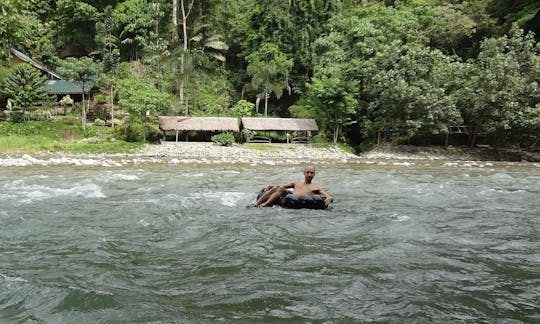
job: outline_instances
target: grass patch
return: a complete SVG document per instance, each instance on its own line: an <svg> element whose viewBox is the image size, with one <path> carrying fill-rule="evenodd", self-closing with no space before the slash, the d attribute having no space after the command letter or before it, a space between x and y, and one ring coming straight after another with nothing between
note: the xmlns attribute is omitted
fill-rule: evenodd
<svg viewBox="0 0 540 324"><path fill-rule="evenodd" d="M52 139L42 136L8 136L4 137L0 137L0 153L9 154L26 154L49 151L50 152L87 153L132 153L142 148L145 144L138 142L130 143L122 141L95 143L68 143Z"/></svg>
<svg viewBox="0 0 540 324"><path fill-rule="evenodd" d="M261 151L278 151L282 150L282 147L280 147L273 145L261 143L244 143L243 146L250 149Z"/></svg>
<svg viewBox="0 0 540 324"><path fill-rule="evenodd" d="M343 143L337 143L337 147L343 151L347 153L356 154L355 151L355 149L347 144Z"/></svg>
<svg viewBox="0 0 540 324"><path fill-rule="evenodd" d="M0 153L7 154L27 154L46 151L51 152L88 153L130 153L142 148L144 144L139 142L131 143L114 140L114 129L102 126L90 126L84 133L79 125L72 125L60 123L42 122L30 122L20 123L0 122Z"/></svg>
<svg viewBox="0 0 540 324"><path fill-rule="evenodd" d="M17 153L32 153L49 150L55 146L58 142L48 137L39 135L33 136L16 136L4 136L0 137L0 153L6 153L10 154Z"/></svg>
<svg viewBox="0 0 540 324"><path fill-rule="evenodd" d="M80 138L82 138L82 131L78 125L69 125L61 123L31 121L29 122L18 123L6 122L0 122L0 136L26 136L30 137L39 136L43 138L55 139L59 139L61 134L64 132L70 132L76 135Z"/></svg>
<svg viewBox="0 0 540 324"><path fill-rule="evenodd" d="M313 143L313 146L317 148L328 148L334 145L329 142L323 141L317 141Z"/></svg>
<svg viewBox="0 0 540 324"><path fill-rule="evenodd" d="M78 143L63 145L60 150L61 151L72 153L132 153L137 151L141 149L145 144L138 142L131 142L117 141L115 142L109 142L93 144L87 143Z"/></svg>

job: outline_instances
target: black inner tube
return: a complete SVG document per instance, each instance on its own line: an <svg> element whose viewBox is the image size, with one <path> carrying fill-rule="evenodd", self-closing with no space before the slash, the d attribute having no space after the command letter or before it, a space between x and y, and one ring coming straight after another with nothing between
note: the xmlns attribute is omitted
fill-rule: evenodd
<svg viewBox="0 0 540 324"><path fill-rule="evenodd" d="M295 209L307 208L308 209L325 209L328 207L325 203L326 197L318 194L312 195L294 195L293 193L289 192L276 200L273 204L279 206L286 208ZM264 192L260 191L257 196L257 200L262 196Z"/></svg>

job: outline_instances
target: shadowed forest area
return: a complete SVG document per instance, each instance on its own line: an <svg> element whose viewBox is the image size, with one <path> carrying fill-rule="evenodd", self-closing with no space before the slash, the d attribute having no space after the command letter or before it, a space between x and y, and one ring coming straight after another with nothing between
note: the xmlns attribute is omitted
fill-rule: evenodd
<svg viewBox="0 0 540 324"><path fill-rule="evenodd" d="M3 0L0 4L0 106L4 120L16 122L39 120L77 121L86 130L86 122L118 129L118 136L131 142L160 137L153 115L221 116L246 117L253 116L315 118L321 130L317 136L318 141L346 143L358 149L365 149L380 142L419 144L436 144L509 146L537 150L540 133L540 3L536 0L271 0L265 1L243 0L91 0ZM55 78L52 71L63 79L75 82L82 97L67 96L68 91L52 93L46 82ZM14 60L19 51L41 67Z"/></svg>

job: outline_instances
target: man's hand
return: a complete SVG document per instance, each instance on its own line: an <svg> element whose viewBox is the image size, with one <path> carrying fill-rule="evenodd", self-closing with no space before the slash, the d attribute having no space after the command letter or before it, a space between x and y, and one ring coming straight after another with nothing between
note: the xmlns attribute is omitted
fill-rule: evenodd
<svg viewBox="0 0 540 324"><path fill-rule="evenodd" d="M325 201L325 205L327 206L331 203L333 202L333 198L331 197L326 197Z"/></svg>

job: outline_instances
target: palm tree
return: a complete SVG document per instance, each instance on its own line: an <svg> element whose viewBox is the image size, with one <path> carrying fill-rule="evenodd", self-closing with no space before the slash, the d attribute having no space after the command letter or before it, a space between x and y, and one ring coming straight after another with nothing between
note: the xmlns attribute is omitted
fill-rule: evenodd
<svg viewBox="0 0 540 324"><path fill-rule="evenodd" d="M265 103L265 108L264 115L268 116L268 99L273 92L278 100L282 95L284 90L287 89L290 95L291 89L288 82L289 72L293 65L293 59L288 59L286 55L279 51L279 49L276 44L265 43L258 50L247 57L248 62L247 73L252 77L250 87L257 92L256 110L258 114L258 107L260 102L264 97Z"/></svg>

